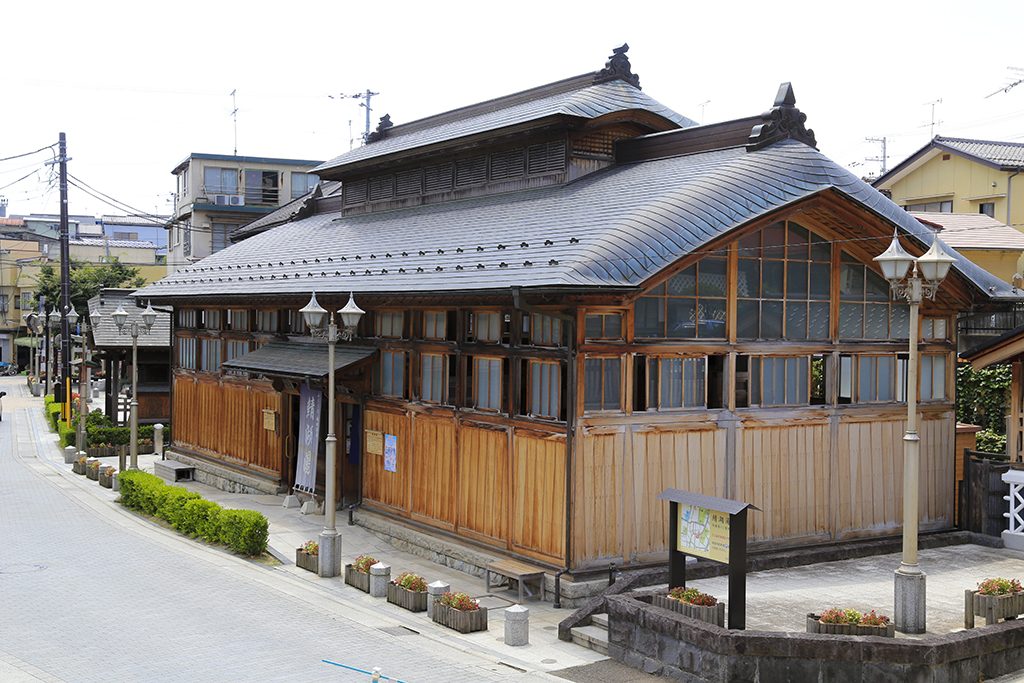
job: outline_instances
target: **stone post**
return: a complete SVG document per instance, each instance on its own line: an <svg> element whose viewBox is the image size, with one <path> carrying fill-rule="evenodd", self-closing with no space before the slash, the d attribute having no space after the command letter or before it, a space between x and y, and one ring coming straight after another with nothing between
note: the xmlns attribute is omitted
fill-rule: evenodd
<svg viewBox="0 0 1024 683"><path fill-rule="evenodd" d="M164 450L164 442L163 431L164 427L161 423L154 424L154 455L159 456L161 460L163 460Z"/></svg>
<svg viewBox="0 0 1024 683"><path fill-rule="evenodd" d="M370 567L369 588L369 592L372 597L382 598L387 596L387 585L390 581L391 567L381 562L378 562Z"/></svg>
<svg viewBox="0 0 1024 683"><path fill-rule="evenodd" d="M70 464L75 462L77 457L77 450L75 446L68 446L64 448L64 464Z"/></svg>
<svg viewBox="0 0 1024 683"><path fill-rule="evenodd" d="M450 591L450 585L439 580L432 583L428 584L427 589L428 593L427 608L427 613L429 618L432 618L435 600L445 593Z"/></svg>
<svg viewBox="0 0 1024 683"><path fill-rule="evenodd" d="M504 612L505 619L504 634L504 644L510 646L526 646L529 642L529 609L517 604L507 608Z"/></svg>

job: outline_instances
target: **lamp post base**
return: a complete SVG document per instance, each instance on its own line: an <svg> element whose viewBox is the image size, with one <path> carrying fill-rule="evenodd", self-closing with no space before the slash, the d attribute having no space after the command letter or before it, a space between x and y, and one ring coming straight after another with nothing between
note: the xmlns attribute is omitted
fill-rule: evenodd
<svg viewBox="0 0 1024 683"><path fill-rule="evenodd" d="M916 634L926 633L926 575L919 571L907 571L903 566L895 571L895 585L894 592L895 600L894 619L895 629L901 633Z"/></svg>
<svg viewBox="0 0 1024 683"><path fill-rule="evenodd" d="M319 540L318 576L328 578L340 575L341 561L341 538L336 530L331 530L325 529L320 532Z"/></svg>

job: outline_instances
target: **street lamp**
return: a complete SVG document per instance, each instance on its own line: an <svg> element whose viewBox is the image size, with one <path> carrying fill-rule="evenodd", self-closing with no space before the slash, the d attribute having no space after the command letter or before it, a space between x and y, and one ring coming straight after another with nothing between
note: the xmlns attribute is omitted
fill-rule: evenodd
<svg viewBox="0 0 1024 683"><path fill-rule="evenodd" d="M341 549L336 528L336 482L337 456L335 428L335 347L339 336L334 312L329 312L318 304L314 291L309 302L300 311L313 337L324 337L322 328L325 318L329 320L326 336L328 347L328 419L325 455L326 464L325 481L325 523L319 539L319 550L318 573L321 577L332 577L340 574L340 563ZM341 338L346 341L352 340L357 325L364 311L355 304L353 293L345 307L336 312L341 316L343 327Z"/></svg>
<svg viewBox="0 0 1024 683"><path fill-rule="evenodd" d="M45 357L46 369L46 379L44 393L49 394L52 375L51 369L56 363L56 354L53 348L54 344L53 333L60 327L60 315L54 306L46 317L46 323L48 324L46 358Z"/></svg>
<svg viewBox="0 0 1024 683"><path fill-rule="evenodd" d="M96 326L101 322L102 318L99 310L93 310L89 316L88 322L83 321L81 330L82 350L79 362L81 363L79 374L79 418L76 433L76 444L79 456L85 455L86 445L86 421L88 413L88 401L90 388L90 371L88 363L91 359L88 343L88 333L91 325ZM73 325L78 322L79 316L74 310L68 316L69 323Z"/></svg>
<svg viewBox="0 0 1024 683"><path fill-rule="evenodd" d="M138 470L138 393L137 382L138 378L137 343L140 333L148 335L156 319L156 313L149 303L141 315L142 321L142 327L137 320L127 322L128 314L120 304L112 315L119 334L131 336L132 342L132 383L130 407L130 469ZM125 467L125 457L122 451L119 461L119 470L123 471Z"/></svg>
<svg viewBox="0 0 1024 683"><path fill-rule="evenodd" d="M30 361L28 370L29 374L33 377L36 383L38 383L38 375L35 369L35 361L37 356L36 343L36 332L35 323L37 316L36 312L30 312L23 314L24 325L30 334Z"/></svg>
<svg viewBox="0 0 1024 683"><path fill-rule="evenodd" d="M895 574L894 596L895 600L895 629L905 633L924 633L926 629L926 577L918 565L918 516L920 444L917 428L918 370L918 329L919 307L924 297L934 300L939 287L955 259L947 254L936 236L927 253L916 259L902 248L895 232L890 246L881 254L875 258L890 286L893 298L906 300L909 305L909 352L907 378L907 425L904 437L903 502L903 538L901 563Z"/></svg>

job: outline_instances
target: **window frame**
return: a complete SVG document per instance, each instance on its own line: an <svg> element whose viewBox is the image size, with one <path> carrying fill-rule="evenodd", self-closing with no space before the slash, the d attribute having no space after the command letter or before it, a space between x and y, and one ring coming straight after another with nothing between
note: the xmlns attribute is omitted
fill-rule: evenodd
<svg viewBox="0 0 1024 683"><path fill-rule="evenodd" d="M449 396L449 354L430 352L421 352L419 356L420 369L419 376L419 401L440 405L447 405ZM424 361L428 358L437 360L440 364L440 399L427 396L424 390L428 364ZM431 378L431 387L434 388L433 376ZM430 366L436 361L432 360Z"/></svg>
<svg viewBox="0 0 1024 683"><path fill-rule="evenodd" d="M526 384L527 400L527 415L533 418L557 421L561 421L564 410L564 398L562 388L563 371L561 362L556 360L540 359L529 359L527 363L527 380ZM541 381L545 380L544 367L550 368L548 376L549 385L545 393L543 386L535 391L534 369L538 368L538 373ZM537 402L542 404L546 403L549 407L553 406L554 414L545 413L538 409ZM539 402L535 396L535 393L540 397Z"/></svg>
<svg viewBox="0 0 1024 683"><path fill-rule="evenodd" d="M505 398L504 394L505 382L504 376L505 372L505 359L498 356L475 355L471 357L470 361L472 365L472 380L470 387L471 407L476 410L499 413L504 412ZM492 376L491 371L495 362L498 370L497 408L490 405L489 397L493 394L490 381ZM488 404L481 405L480 396L481 376L486 376ZM487 373L481 373L481 367L485 362L487 366Z"/></svg>
<svg viewBox="0 0 1024 683"><path fill-rule="evenodd" d="M387 339L405 339L404 328L405 319L404 310L380 310L375 312L374 319L374 331L376 337Z"/></svg>
<svg viewBox="0 0 1024 683"><path fill-rule="evenodd" d="M448 341L448 310L424 310L422 313L422 339L432 341ZM427 332L431 326L434 330L434 336ZM440 325L441 336L437 336L437 330ZM428 322L433 318L433 323Z"/></svg>
<svg viewBox="0 0 1024 683"><path fill-rule="evenodd" d="M400 349L381 349L378 370L377 394L384 397L405 399L406 395L407 380L406 376L407 364L407 352ZM391 367L390 382L385 386L385 367L389 362Z"/></svg>
<svg viewBox="0 0 1024 683"><path fill-rule="evenodd" d="M625 390L624 373L625 363L621 355L586 354L583 359L584 366L583 371L584 384L583 391L583 410L584 414L607 413L616 413L625 411ZM587 365L591 362L600 362L599 376L601 377L601 385L600 392L601 396L600 407L596 408L587 406ZM618 364L618 391L614 407L607 407L605 380L608 376L605 364L609 362L614 362Z"/></svg>
<svg viewBox="0 0 1024 683"><path fill-rule="evenodd" d="M644 357L646 375L645 382L645 412L669 412L689 410L706 409L708 401L708 356L703 354L699 355L649 355ZM664 374L663 363L680 363L679 405L662 405L662 400L666 393L663 383ZM695 361L700 361L699 398L695 390L692 398L700 401L687 404L687 369Z"/></svg>

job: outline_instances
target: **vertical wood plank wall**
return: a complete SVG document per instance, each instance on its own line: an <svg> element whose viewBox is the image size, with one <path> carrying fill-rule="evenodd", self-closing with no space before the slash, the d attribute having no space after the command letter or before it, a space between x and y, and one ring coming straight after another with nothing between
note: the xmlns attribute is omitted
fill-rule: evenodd
<svg viewBox="0 0 1024 683"><path fill-rule="evenodd" d="M505 425L480 424L461 420L448 410L428 414L369 404L365 413L364 428L398 436L397 473L383 470L383 456L365 453L363 471L363 496L367 505L435 526L492 546L557 564L564 563L565 523L565 481L566 445L564 434L546 434Z"/></svg>
<svg viewBox="0 0 1024 683"><path fill-rule="evenodd" d="M281 430L275 431L264 430L262 410L267 407L281 414L281 396L270 388L205 378L198 379L184 375L174 376L174 420L172 435L174 442L194 451L218 454L221 458L250 469L265 476L280 477L281 459ZM232 425L229 430L223 425Z"/></svg>
<svg viewBox="0 0 1024 683"><path fill-rule="evenodd" d="M817 419L741 419L736 427L734 465L727 452L727 430L714 424L602 425L581 428L574 470L573 566L579 568L665 560L667 548L667 505L656 498L663 489L673 488L748 501L762 510L749 513L749 541L784 546L900 533L902 514L902 471L904 419L897 410L888 415L835 414ZM923 414L921 424L921 469L920 526L923 531L950 527L953 521L954 416L952 410L939 409Z"/></svg>

